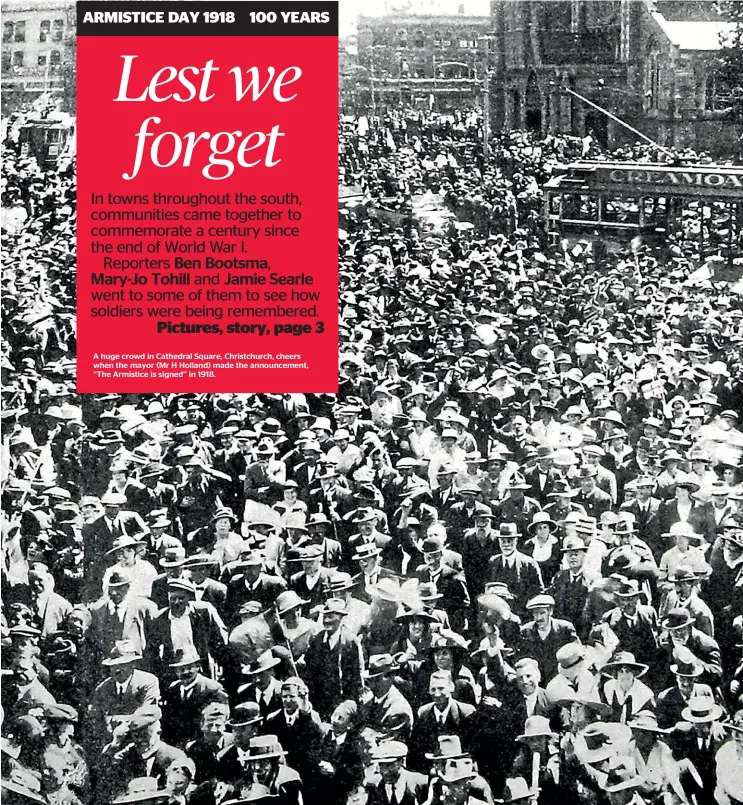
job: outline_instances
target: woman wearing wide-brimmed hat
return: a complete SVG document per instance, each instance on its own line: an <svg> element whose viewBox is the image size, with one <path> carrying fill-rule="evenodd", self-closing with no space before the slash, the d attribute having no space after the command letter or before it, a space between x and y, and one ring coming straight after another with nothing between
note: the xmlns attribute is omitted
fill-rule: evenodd
<svg viewBox="0 0 743 805"><path fill-rule="evenodd" d="M624 651L615 653L613 660L602 667L602 673L610 678L600 688L600 693L603 699L612 707L614 720L625 724L643 709L655 709L655 699L653 691L641 681L640 677L644 676L648 670L648 666L635 660L634 654Z"/></svg>
<svg viewBox="0 0 743 805"><path fill-rule="evenodd" d="M411 705L415 708L430 701L428 690L431 673L438 671L450 671L454 683L454 699L469 704L477 704L477 686L472 672L466 663L469 659L468 641L456 632L446 629L440 629L432 638L428 656L413 677Z"/></svg>
<svg viewBox="0 0 743 805"><path fill-rule="evenodd" d="M400 634L391 647L390 652L401 667L403 674L409 676L414 675L429 656L433 634L432 626L439 624L437 618L424 608L422 603L406 610L395 618L396 622L400 625Z"/></svg>
<svg viewBox="0 0 743 805"><path fill-rule="evenodd" d="M536 512L527 528L528 537L523 544L521 552L533 558L538 564L540 568L544 585L549 586L554 576L559 569L562 558L560 551L560 542L556 535L558 525L547 512Z"/></svg>

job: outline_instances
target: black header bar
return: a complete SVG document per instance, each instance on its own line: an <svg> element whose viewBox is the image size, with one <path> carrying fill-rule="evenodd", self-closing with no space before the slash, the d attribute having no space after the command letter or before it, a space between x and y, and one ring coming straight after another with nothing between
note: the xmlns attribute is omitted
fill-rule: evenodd
<svg viewBox="0 0 743 805"><path fill-rule="evenodd" d="M77 36L338 36L338 0L276 0L265 2L261 0L196 0L190 3L179 0L80 0L77 4Z"/></svg>

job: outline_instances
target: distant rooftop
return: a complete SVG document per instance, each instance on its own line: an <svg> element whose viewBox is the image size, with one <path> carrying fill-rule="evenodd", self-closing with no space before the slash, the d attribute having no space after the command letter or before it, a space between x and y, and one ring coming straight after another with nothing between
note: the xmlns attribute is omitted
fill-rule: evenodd
<svg viewBox="0 0 743 805"><path fill-rule="evenodd" d="M681 50L690 51L716 51L721 48L720 35L732 31L734 27L732 23L721 20L707 21L692 20L686 21L666 19L661 13L654 12L653 17L666 34L671 42Z"/></svg>

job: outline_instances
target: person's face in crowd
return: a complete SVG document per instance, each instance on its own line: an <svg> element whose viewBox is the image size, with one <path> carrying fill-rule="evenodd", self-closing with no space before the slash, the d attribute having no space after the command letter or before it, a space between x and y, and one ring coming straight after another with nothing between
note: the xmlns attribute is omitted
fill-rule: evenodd
<svg viewBox="0 0 743 805"><path fill-rule="evenodd" d="M232 727L232 731L234 742L240 749L246 750L249 748L250 740L258 734L258 722L254 722L254 723L242 725L236 725Z"/></svg>
<svg viewBox="0 0 743 805"><path fill-rule="evenodd" d="M652 487L648 485L644 484L638 484L636 487L636 497L639 502L644 503L648 501L651 497Z"/></svg>
<svg viewBox="0 0 743 805"><path fill-rule="evenodd" d="M549 524L545 523L538 523L535 529L535 535L537 539L540 543L545 543L551 535Z"/></svg>
<svg viewBox="0 0 743 805"><path fill-rule="evenodd" d="M490 531L490 527L491 521L489 517L475 517L475 526L477 530L478 534L483 535Z"/></svg>
<svg viewBox="0 0 743 805"><path fill-rule="evenodd" d="M229 450L233 446L234 442L234 438L232 434L223 434L220 438L220 444L223 450Z"/></svg>
<svg viewBox="0 0 743 805"><path fill-rule="evenodd" d="M70 770L69 763L66 758L47 751L44 758L44 765L42 771L42 786L45 793L57 791L65 785L68 779Z"/></svg>
<svg viewBox="0 0 743 805"><path fill-rule="evenodd" d="M675 588L678 596L681 601L686 601L691 595L695 586L693 581L687 581L679 581L675 583Z"/></svg>
<svg viewBox="0 0 743 805"><path fill-rule="evenodd" d="M250 761L250 767L255 781L261 784L265 784L271 778L274 767L274 758L257 758Z"/></svg>
<svg viewBox="0 0 743 805"><path fill-rule="evenodd" d="M735 543L731 541L731 539L723 539L723 558L728 567L734 567L743 553L743 550ZM732 533L729 535L732 537Z"/></svg>
<svg viewBox="0 0 743 805"><path fill-rule="evenodd" d="M524 696L528 696L532 694L537 690L540 680L540 676L538 668L531 666L527 666L520 668L517 672L516 683L519 690Z"/></svg>
<svg viewBox="0 0 743 805"><path fill-rule="evenodd" d="M670 630L671 641L673 645L686 645L691 635L691 625Z"/></svg>
<svg viewBox="0 0 743 805"><path fill-rule="evenodd" d="M487 466L487 470L489 477L493 480L497 480L503 470L505 466L505 462L501 460L489 460Z"/></svg>
<svg viewBox="0 0 743 805"><path fill-rule="evenodd" d="M468 802L470 793L470 781L465 779L459 781L443 783L442 788L442 792L444 796L443 802L447 805L463 805Z"/></svg>
<svg viewBox="0 0 743 805"><path fill-rule="evenodd" d="M153 746L158 741L160 733L160 723L130 728L130 737L137 751L143 754Z"/></svg>
<svg viewBox="0 0 743 805"><path fill-rule="evenodd" d="M723 509L727 504L727 494L713 494L711 495L711 499L714 507L718 509Z"/></svg>
<svg viewBox="0 0 743 805"><path fill-rule="evenodd" d="M525 491L522 489L513 488L509 490L509 495L514 502L520 503L524 499L525 495Z"/></svg>
<svg viewBox="0 0 743 805"><path fill-rule="evenodd" d="M338 631L342 620L342 615L335 612L324 612L322 616L323 627L327 633L333 634Z"/></svg>
<svg viewBox="0 0 743 805"><path fill-rule="evenodd" d="M403 768L403 759L397 759L393 760L385 759L379 761L378 764L379 772L383 782L386 785L394 784L398 779Z"/></svg>
<svg viewBox="0 0 743 805"><path fill-rule="evenodd" d="M408 622L408 635L411 642L416 643L420 641L425 634L427 621L421 618L413 617Z"/></svg>
<svg viewBox="0 0 743 805"><path fill-rule="evenodd" d="M109 672L111 678L118 684L124 684L131 676L134 670L134 662L124 663L116 665L110 667Z"/></svg>
<svg viewBox="0 0 743 805"><path fill-rule="evenodd" d="M574 573L577 573L582 567L585 556L585 552L581 550L569 550L565 555L568 568L570 570Z"/></svg>
<svg viewBox="0 0 743 805"><path fill-rule="evenodd" d="M200 670L200 663L193 663L189 665L180 667L176 669L176 676L181 685L187 686L195 682Z"/></svg>
<svg viewBox="0 0 743 805"><path fill-rule="evenodd" d="M291 715L298 710L303 698L298 689L295 685L289 685L282 688L281 694L282 706L285 712Z"/></svg>
<svg viewBox="0 0 743 805"><path fill-rule="evenodd" d="M617 605L622 613L631 617L634 615L637 610L638 602L638 596L617 596Z"/></svg>
<svg viewBox="0 0 743 805"><path fill-rule="evenodd" d="M274 673L273 669L269 669L260 672L256 674L254 678L256 686L261 690L265 690L269 685L271 681L274 677Z"/></svg>
<svg viewBox="0 0 743 805"><path fill-rule="evenodd" d="M189 773L185 768L178 766L171 766L166 773L166 777L165 788L170 792L172 796L179 796L185 793L190 783L191 779Z"/></svg>
<svg viewBox="0 0 743 805"><path fill-rule="evenodd" d="M635 680L635 675L633 669L623 667L618 670L616 678L619 689L625 692L628 692L632 686Z"/></svg>
<svg viewBox="0 0 743 805"><path fill-rule="evenodd" d="M538 629L543 630L548 628L550 624L552 612L552 607L538 607L532 610L533 619Z"/></svg>
<svg viewBox="0 0 743 805"><path fill-rule="evenodd" d="M168 599L170 612L175 617L180 617L186 613L191 598L189 593L184 590L172 590L168 592Z"/></svg>
<svg viewBox="0 0 743 805"><path fill-rule="evenodd" d="M136 553L134 547L125 547L127 548L122 548L116 551L116 557L118 564L124 567L131 567L135 564L136 558Z"/></svg>
<svg viewBox="0 0 743 805"><path fill-rule="evenodd" d="M292 487L288 487L283 490L283 498L286 503L290 505L294 505L297 501L298 497L298 492L297 488Z"/></svg>
<svg viewBox="0 0 743 805"><path fill-rule="evenodd" d="M50 580L50 576L44 572L39 570L33 570L28 574L29 584L32 594L37 598L45 592Z"/></svg>
<svg viewBox="0 0 743 805"><path fill-rule="evenodd" d="M437 476L439 487L444 490L449 489L453 485L454 475L450 474L445 474Z"/></svg>
<svg viewBox="0 0 743 805"><path fill-rule="evenodd" d="M380 698L387 694L393 683L393 679L391 675L387 674L381 674L383 675L373 676L367 679L366 682L368 688L376 698Z"/></svg>
<svg viewBox="0 0 743 805"><path fill-rule="evenodd" d="M225 713L219 712L213 712L203 716L201 722L201 731L202 735L207 742L211 744L217 744L219 740L226 731L227 721L227 717Z"/></svg>
<svg viewBox="0 0 743 805"><path fill-rule="evenodd" d="M337 707L331 715L330 722L331 729L335 735L341 735L347 731L351 725L352 721L352 717L345 707Z"/></svg>
<svg viewBox="0 0 743 805"><path fill-rule="evenodd" d="M501 552L505 556L509 556L516 552L517 541L517 537L499 537L498 541Z"/></svg>
<svg viewBox="0 0 743 805"><path fill-rule="evenodd" d="M302 567L305 574L309 576L313 576L319 573L322 563L322 558L313 558L311 559L306 559L302 561Z"/></svg>
<svg viewBox="0 0 743 805"><path fill-rule="evenodd" d="M731 467L724 467L722 471L722 481L726 484L730 486L734 486L736 482L736 470Z"/></svg>
<svg viewBox="0 0 743 805"><path fill-rule="evenodd" d="M226 517L222 517L215 521L215 533L219 536L225 536L230 533L232 523L231 519Z"/></svg>
<svg viewBox="0 0 743 805"><path fill-rule="evenodd" d="M707 463L704 461L692 460L691 465L693 474L698 476L702 476L706 473L707 469Z"/></svg>
<svg viewBox="0 0 743 805"><path fill-rule="evenodd" d="M341 452L345 451L349 444L349 440L346 438L339 438L334 441L336 446Z"/></svg>
<svg viewBox="0 0 743 805"><path fill-rule="evenodd" d="M429 694L435 706L439 709L444 709L448 703L453 694L454 688L452 681L448 679L441 678L436 676L432 676L429 686Z"/></svg>
<svg viewBox="0 0 743 805"><path fill-rule="evenodd" d="M250 563L242 568L243 577L247 583L252 584L256 582L261 574L262 566L259 564L254 564Z"/></svg>
<svg viewBox="0 0 743 805"><path fill-rule="evenodd" d="M85 523L90 522L96 518L99 512L98 508L95 504L88 503L81 505L81 512Z"/></svg>
<svg viewBox="0 0 743 805"><path fill-rule="evenodd" d="M453 654L451 649L447 647L440 647L435 649L433 654L436 667L440 670L452 671L454 665L453 658Z"/></svg>
<svg viewBox="0 0 743 805"><path fill-rule="evenodd" d="M237 440L238 447L240 451L243 455L249 454L252 450L254 446L254 441L247 438L242 438L242 437Z"/></svg>
<svg viewBox="0 0 743 805"><path fill-rule="evenodd" d="M373 557L363 558L358 560L359 565L362 572L366 575L372 575L377 568L378 558L377 556L371 556Z"/></svg>
<svg viewBox="0 0 743 805"><path fill-rule="evenodd" d="M579 480L581 492L584 494L590 494L594 490L595 486L595 477L584 477Z"/></svg>
<svg viewBox="0 0 743 805"><path fill-rule="evenodd" d="M303 452L303 456L308 466L314 467L317 463L319 457L319 453L313 449L305 449Z"/></svg>
<svg viewBox="0 0 743 805"><path fill-rule="evenodd" d="M209 567L205 565L195 565L189 568L190 579L194 584L199 585L203 584L209 576ZM182 574L182 567L170 568L177 572L176 577L181 576Z"/></svg>
<svg viewBox="0 0 743 805"><path fill-rule="evenodd" d="M336 486L336 476L332 476L327 478L321 478L320 483L322 490L326 494L335 490Z"/></svg>
<svg viewBox="0 0 743 805"><path fill-rule="evenodd" d="M112 585L108 587L108 597L116 607L123 602L129 591L130 585L126 584L119 585Z"/></svg>
<svg viewBox="0 0 743 805"><path fill-rule="evenodd" d="M115 520L119 513L120 508L118 505L108 504L105 507L105 516L111 520Z"/></svg>
<svg viewBox="0 0 743 805"><path fill-rule="evenodd" d="M442 551L431 551L423 553L424 562L431 572L435 572L441 565L442 555Z"/></svg>
<svg viewBox="0 0 743 805"><path fill-rule="evenodd" d="M127 473L124 471L120 471L112 471L112 479L114 483L117 487L122 488L125 486L127 479Z"/></svg>
<svg viewBox="0 0 743 805"><path fill-rule="evenodd" d="M456 438L452 437L441 438L441 445L443 450L448 453L452 453L456 444Z"/></svg>
<svg viewBox="0 0 743 805"><path fill-rule="evenodd" d="M84 636L87 630L87 621L81 612L74 610L69 615L67 619L67 629L73 638L80 638Z"/></svg>
<svg viewBox="0 0 743 805"><path fill-rule="evenodd" d="M358 523L357 525L359 533L364 537L370 536L373 533L375 522L370 520L371 521L363 521Z"/></svg>
<svg viewBox="0 0 743 805"><path fill-rule="evenodd" d="M690 501L690 492L688 488L680 486L676 486L675 492L675 496L676 500L686 503Z"/></svg>

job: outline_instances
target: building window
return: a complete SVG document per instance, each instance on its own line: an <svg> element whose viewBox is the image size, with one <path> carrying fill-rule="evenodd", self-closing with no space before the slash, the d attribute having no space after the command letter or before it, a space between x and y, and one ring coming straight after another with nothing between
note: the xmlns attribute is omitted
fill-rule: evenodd
<svg viewBox="0 0 743 805"><path fill-rule="evenodd" d="M64 23L64 19L55 19L53 23L53 29L52 40L56 42L61 42L63 39Z"/></svg>
<svg viewBox="0 0 743 805"><path fill-rule="evenodd" d="M61 55L60 51L56 50L52 50L50 54L50 66L57 66L61 64Z"/></svg>
<svg viewBox="0 0 743 805"><path fill-rule="evenodd" d="M5 71L10 69L12 62L12 56L11 52L7 50L2 50L2 70Z"/></svg>
<svg viewBox="0 0 743 805"><path fill-rule="evenodd" d="M47 42L50 36L51 28L51 20L42 20L40 24L39 41L43 43Z"/></svg>
<svg viewBox="0 0 743 805"><path fill-rule="evenodd" d="M25 42L25 21L17 21L14 26L14 42Z"/></svg>
<svg viewBox="0 0 743 805"><path fill-rule="evenodd" d="M47 58L46 54L40 54L37 59L37 65L42 67L46 65L47 63Z"/></svg>
<svg viewBox="0 0 743 805"><path fill-rule="evenodd" d="M13 66L18 68L23 67L24 61L24 55L23 51L14 51L13 54Z"/></svg>
<svg viewBox="0 0 743 805"><path fill-rule="evenodd" d="M646 73L645 78L647 105L648 109L657 109L660 101L660 60L657 52L653 51L648 54L646 65Z"/></svg>
<svg viewBox="0 0 743 805"><path fill-rule="evenodd" d="M3 42L8 42L12 41L13 35L13 22L7 22L7 21L3 23Z"/></svg>

